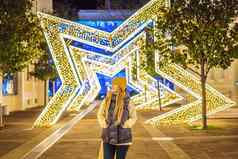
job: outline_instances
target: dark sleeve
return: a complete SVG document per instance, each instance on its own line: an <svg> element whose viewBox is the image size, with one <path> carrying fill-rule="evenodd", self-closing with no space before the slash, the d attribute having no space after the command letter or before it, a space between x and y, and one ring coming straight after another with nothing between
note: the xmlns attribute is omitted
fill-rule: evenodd
<svg viewBox="0 0 238 159"><path fill-rule="evenodd" d="M130 102L130 97L129 93L127 93L124 99L124 102L125 106L129 106Z"/></svg>

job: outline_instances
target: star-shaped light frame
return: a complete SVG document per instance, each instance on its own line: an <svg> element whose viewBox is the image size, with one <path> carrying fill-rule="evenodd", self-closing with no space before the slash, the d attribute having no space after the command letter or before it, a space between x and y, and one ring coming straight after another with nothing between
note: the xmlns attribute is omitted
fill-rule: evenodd
<svg viewBox="0 0 238 159"><path fill-rule="evenodd" d="M134 51L133 48L137 48L136 41L142 34L145 39L145 34L139 33L132 39L131 39L124 45L117 50L113 56L108 58L101 54L81 49L81 53L75 54L71 46L71 40L80 41L80 37L77 33L80 28L72 22L65 23L64 19L59 19L45 14L39 14L44 32L48 43L50 47L50 50L62 81L62 86L59 91L48 104L45 109L36 121L34 125L38 127L49 126L57 122L57 121L65 110L80 110L81 106L90 104L95 99L100 88L99 82L96 77L96 72L107 72L106 75L111 75L110 73L114 73L121 69L123 69L130 70L129 65L132 65L130 61L124 59L126 58L130 59L129 55ZM142 103L145 105L152 105L151 101L155 103L158 99L155 86L148 83L153 78L149 75L144 79L139 78L137 85L140 83L152 90L146 94L150 100L143 102L144 96L143 90L139 96L134 96L132 100L138 107ZM161 88L165 88L170 96L162 97L162 103L164 106L168 104L182 99L179 95L161 84ZM86 67L85 59L93 63L100 64L99 67L92 67L92 64ZM74 58L79 55L80 55L80 58ZM132 78L127 77L128 80ZM82 56L87 56L86 58ZM163 101L166 97L167 99Z"/></svg>
<svg viewBox="0 0 238 159"><path fill-rule="evenodd" d="M100 30L66 20L41 13L39 15L44 33L48 43L53 59L55 63L62 82L61 88L51 100L34 124L36 127L49 126L56 123L65 110L79 110L84 105L89 105L95 98L100 89L100 85L95 72L105 73L107 75L111 75L122 69L126 69L128 82L131 83L141 90L140 93L132 98L132 102L136 104L138 109L150 108L153 109L157 107L158 103L158 99L156 91L156 80L143 70L139 68L141 55L144 53L140 51L140 45L137 41L137 39L145 40L145 33L144 28L154 21L159 7L164 6L166 1L160 0L152 0L134 14L121 25L111 33L105 32ZM177 85L196 97L197 101L157 117L148 120L147 123L156 124L160 122L170 123L176 121L193 121L201 118L201 112L199 108L201 104L201 98L198 94L200 93L199 87L199 80L185 70L178 66L170 63L167 68L159 68L156 60L155 67L159 74L173 82ZM234 102L224 96L209 86L207 86L208 96L208 115L234 105ZM75 48L71 46L71 39L114 53L113 57L108 57L80 48ZM175 92L160 84L163 91L162 102L163 106L167 105L182 99L182 97ZM149 88L150 92L146 92L143 88ZM131 69L136 67L136 72Z"/></svg>

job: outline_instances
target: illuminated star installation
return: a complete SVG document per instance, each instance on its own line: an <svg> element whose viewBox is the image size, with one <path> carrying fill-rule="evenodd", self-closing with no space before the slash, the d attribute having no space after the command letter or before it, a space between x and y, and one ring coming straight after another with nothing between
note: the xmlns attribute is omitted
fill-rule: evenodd
<svg viewBox="0 0 238 159"><path fill-rule="evenodd" d="M79 110L84 105L89 105L96 97L100 89L100 85L95 72L106 72L107 75L113 75L110 73L115 73L122 69L129 70L132 75L129 65L134 65L130 63L130 53L136 52L133 48L138 48L135 41L141 37L137 34L136 38L130 40L118 50L116 50L112 57L108 58L97 53L81 49L81 52L76 55L71 46L72 40L80 41L81 35L78 34L80 27L74 23L50 16L43 14L39 14L40 20L55 63L57 67L60 77L62 80L62 86L57 93L49 103L34 124L36 127L49 126L55 123L60 117L65 110ZM148 100L144 98L144 94L143 90L144 86L150 89L157 88L152 85L150 76L146 75L144 79L138 78L136 85L142 90L139 95L133 97L132 102L134 101L138 107L142 102L144 105L153 104L150 102L155 102L158 98L156 91L148 91L146 94ZM173 95L161 97L163 99L168 98L161 102L164 106L183 98L174 92L161 84L161 88L166 88L166 94L171 94ZM93 63L100 64L99 67ZM109 67L109 65L116 65L113 67ZM88 65L85 61L90 61ZM128 75L128 81L131 79ZM129 60L125 60L125 56ZM123 63L119 65L116 63ZM144 33L142 37L145 37ZM142 82L143 86L140 86ZM171 100L167 99L171 97ZM145 102L142 101L145 99Z"/></svg>
<svg viewBox="0 0 238 159"><path fill-rule="evenodd" d="M64 111L70 111L74 110L79 111L82 106L86 106L93 102L97 95L100 89L100 85L98 80L96 74L100 73L111 76L124 69L126 70L126 76L128 83L133 87L138 90L139 94L133 96L131 101L136 105L137 109L154 109L158 108L157 81L145 71L139 67L141 63L141 59L143 54L140 50L141 48L139 41L145 41L146 37L144 28L151 24L158 12L158 8L165 5L164 1L160 0L151 0L123 23L111 33L107 32L42 13L39 13L39 18L54 61L60 77L62 81L62 86L40 115L34 124L35 127L49 126L56 123ZM169 65L165 68L159 68L156 61L155 65L157 73L173 82L178 86L185 89L191 94L195 96L198 100L173 111L167 113L161 116L150 119L146 123L155 124L160 122L187 121L195 120L201 118L201 112L199 108L201 101L199 86L199 80L185 70L176 65ZM234 103L219 93L209 86L207 86L209 105L209 114L211 114L231 106ZM161 101L163 107L183 99L182 97L162 84L160 84L161 88ZM88 50L83 47L76 47L72 46L72 41L76 41L89 46L97 48L97 52ZM98 53L103 52L114 54L112 56L108 56Z"/></svg>

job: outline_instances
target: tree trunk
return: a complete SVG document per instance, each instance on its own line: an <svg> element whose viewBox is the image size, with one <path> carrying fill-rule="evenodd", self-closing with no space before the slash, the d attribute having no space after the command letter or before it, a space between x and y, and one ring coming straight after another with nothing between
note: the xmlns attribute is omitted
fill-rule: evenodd
<svg viewBox="0 0 238 159"><path fill-rule="evenodd" d="M55 80L52 80L53 88L53 96L54 96L56 92L55 91Z"/></svg>
<svg viewBox="0 0 238 159"><path fill-rule="evenodd" d="M0 109L2 109L1 106L3 104L2 97L2 88L3 84L2 86L3 81L2 83L2 77L0 73ZM0 110L0 127L1 129L4 125L3 118L3 112L2 111L4 110Z"/></svg>
<svg viewBox="0 0 238 159"><path fill-rule="evenodd" d="M46 106L47 105L49 100L48 93L48 80L44 80L44 106Z"/></svg>
<svg viewBox="0 0 238 159"><path fill-rule="evenodd" d="M207 110L206 95L206 80L207 78L205 72L205 66L204 62L202 62L201 67L201 81L202 97L202 117L203 125L203 129L207 129Z"/></svg>
<svg viewBox="0 0 238 159"><path fill-rule="evenodd" d="M3 78L1 74L0 72L0 105L4 104L3 103L2 99L3 101L2 97L3 99L2 94L2 89L3 85L1 84L3 84L2 79L3 81Z"/></svg>

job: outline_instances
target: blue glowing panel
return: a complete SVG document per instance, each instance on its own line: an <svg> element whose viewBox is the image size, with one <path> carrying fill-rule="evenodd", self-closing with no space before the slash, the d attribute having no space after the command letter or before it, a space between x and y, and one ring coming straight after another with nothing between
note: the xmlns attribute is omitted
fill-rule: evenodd
<svg viewBox="0 0 238 159"><path fill-rule="evenodd" d="M62 83L60 79L61 78L56 78L55 80L55 84L54 91L57 92L60 87L61 87Z"/></svg>
<svg viewBox="0 0 238 159"><path fill-rule="evenodd" d="M115 29L121 24L124 22L121 20L108 20L104 21L100 20L77 20L79 21L75 21L77 22L84 25L92 27L98 29L109 32L111 32Z"/></svg>
<svg viewBox="0 0 238 159"><path fill-rule="evenodd" d="M166 86L172 90L176 91L175 90L175 86L174 83L173 83L170 81L166 79L165 78L164 85Z"/></svg>
<svg viewBox="0 0 238 159"><path fill-rule="evenodd" d="M52 80L49 80L48 87L48 95L49 97L53 97L54 93L54 89L53 82Z"/></svg>
<svg viewBox="0 0 238 159"><path fill-rule="evenodd" d="M72 41L71 44L72 46L86 50L93 52L99 53L105 55L112 55L113 53L104 49L98 48L94 46L90 45L80 42L76 41Z"/></svg>
<svg viewBox="0 0 238 159"><path fill-rule="evenodd" d="M156 78L155 76L156 80L163 84L167 87L171 89L171 90L175 90L175 86L172 82L167 79L164 78L160 76L156 76Z"/></svg>
<svg viewBox="0 0 238 159"><path fill-rule="evenodd" d="M62 82L59 77L54 80L49 80L48 95L49 96L51 97L58 91L62 84Z"/></svg>

